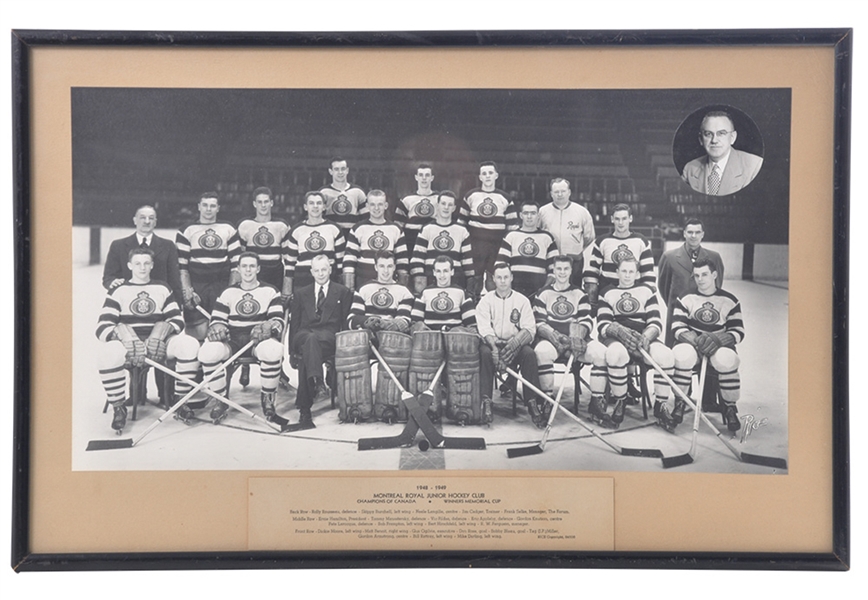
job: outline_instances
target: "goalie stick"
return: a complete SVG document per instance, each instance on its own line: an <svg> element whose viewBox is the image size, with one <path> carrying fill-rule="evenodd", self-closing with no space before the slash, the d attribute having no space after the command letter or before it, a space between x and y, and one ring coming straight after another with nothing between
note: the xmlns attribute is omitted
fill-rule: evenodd
<svg viewBox="0 0 868 600"><path fill-rule="evenodd" d="M550 413L546 427L541 440L538 444L526 447L512 448L507 448L507 456L510 458L539 454L543 452L549 435L552 428L554 419L557 413L557 409L560 405L561 398L564 390L566 381L571 371L574 359L574 355L570 353L563 377L555 399L555 404Z"/></svg>
<svg viewBox="0 0 868 600"><path fill-rule="evenodd" d="M672 380L643 348L639 348L640 352L645 359L664 379L681 399L685 401L694 411L698 411L701 418L704 423L713 430L719 440L724 443L731 452L742 462L775 468L787 469L787 460L779 458L752 454L740 451L724 438L719 430L704 413L701 413L696 405Z"/></svg>
<svg viewBox="0 0 868 600"><path fill-rule="evenodd" d="M662 457L663 468L670 468L692 463L694 461L697 442L697 437L702 406L701 400L696 403L696 408L694 411L694 416L691 446L688 453L669 457ZM708 360L708 356L703 356L701 366L698 387L700 395L705 388L705 382Z"/></svg>
<svg viewBox="0 0 868 600"><path fill-rule="evenodd" d="M658 458L662 457L662 452L658 449L648 449L626 448L621 447L607 440L581 418L571 412L565 407L556 403L547 395L510 368L506 367L506 372L549 403L557 407L552 410L561 410L591 434L619 454L626 456L630 456L651 457Z"/></svg>
<svg viewBox="0 0 868 600"><path fill-rule="evenodd" d="M405 425L401 433L396 436L391 436L375 438L360 438L358 441L358 450L385 449L410 446L414 443L419 427L412 415ZM437 383L447 362L443 361L434 376L428 388L424 390L418 399L419 403L426 411L433 399L433 390Z"/></svg>
<svg viewBox="0 0 868 600"><path fill-rule="evenodd" d="M395 384L401 391L401 399L407 408L413 419L421 430L432 447L447 449L485 449L485 438L459 437L445 437L436 428L428 416L426 410L413 395L406 391L389 366L372 343L370 348Z"/></svg>
<svg viewBox="0 0 868 600"><path fill-rule="evenodd" d="M173 414L194 395L203 388L215 377L229 365L246 352L253 345L253 341L250 341L237 352L226 360L207 376L203 378L203 381L197 384L186 394L135 439L128 438L117 440L91 440L86 449L87 451L98 450L128 448L132 447L138 443L155 428L167 418Z"/></svg>

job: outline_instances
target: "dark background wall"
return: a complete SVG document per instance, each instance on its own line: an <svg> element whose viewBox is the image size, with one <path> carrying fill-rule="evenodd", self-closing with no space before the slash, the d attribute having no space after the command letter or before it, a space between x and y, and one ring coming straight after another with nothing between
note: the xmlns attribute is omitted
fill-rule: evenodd
<svg viewBox="0 0 868 600"><path fill-rule="evenodd" d="M276 213L291 222L301 220L303 192L328 184L328 158L339 154L349 162L350 180L366 190L383 188L391 201L415 190L414 169L421 161L434 164L435 187L463 193L477 185L478 161L496 160L500 169L499 186L517 197L546 202L550 177L570 179L574 198L587 206L605 231L612 205L627 201L635 211L634 225L653 231L653 238L676 237L684 218L695 215L705 219L708 241L787 243L789 215L790 90L784 89L619 90L276 90L76 88L72 98L74 225L128 227L134 208L145 203L157 206L161 227L177 227L195 217L198 194L212 189L220 192L223 218L234 222L252 213L250 191L265 184L276 193ZM749 187L732 196L712 198L694 192L680 180L675 157L702 150L692 135L675 135L684 120L709 106L728 105L749 116L759 133L765 161L761 173ZM745 132L740 141L757 143Z"/></svg>

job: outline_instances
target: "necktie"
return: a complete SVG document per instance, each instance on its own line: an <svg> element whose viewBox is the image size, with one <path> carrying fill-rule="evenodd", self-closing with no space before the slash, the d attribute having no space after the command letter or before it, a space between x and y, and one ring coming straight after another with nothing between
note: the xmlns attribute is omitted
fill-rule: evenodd
<svg viewBox="0 0 868 600"><path fill-rule="evenodd" d="M324 302L325 302L325 295L323 287L320 287L317 298L316 311L317 315L321 315Z"/></svg>
<svg viewBox="0 0 868 600"><path fill-rule="evenodd" d="M140 246L142 248L148 248L149 246L147 242L147 238L142 238L142 240Z"/></svg>
<svg viewBox="0 0 868 600"><path fill-rule="evenodd" d="M717 164L713 165L713 169L708 178L708 191L709 195L718 195L720 184L720 179L719 168Z"/></svg>

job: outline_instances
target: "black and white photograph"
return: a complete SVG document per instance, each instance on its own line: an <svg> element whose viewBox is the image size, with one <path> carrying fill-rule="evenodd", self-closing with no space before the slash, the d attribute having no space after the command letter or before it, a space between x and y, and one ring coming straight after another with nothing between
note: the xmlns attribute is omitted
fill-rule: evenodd
<svg viewBox="0 0 868 600"><path fill-rule="evenodd" d="M247 89L78 87L72 89L72 470L77 471L248 470L502 470L683 472L786 475L788 454L788 347L791 90L786 88L588 89Z"/></svg>

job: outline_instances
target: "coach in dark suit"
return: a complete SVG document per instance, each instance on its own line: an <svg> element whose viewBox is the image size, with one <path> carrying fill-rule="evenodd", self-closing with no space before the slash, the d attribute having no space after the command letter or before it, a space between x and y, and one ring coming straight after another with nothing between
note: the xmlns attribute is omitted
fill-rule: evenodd
<svg viewBox="0 0 868 600"><path fill-rule="evenodd" d="M348 327L348 318L354 295L347 287L330 280L332 269L328 256L318 255L311 260L311 272L315 283L299 289L293 297L290 322L289 349L299 371L296 404L299 409L299 423L313 427L310 408L314 402L330 398L330 391L322 378L322 367L325 361L335 355L335 334Z"/></svg>
<svg viewBox="0 0 868 600"><path fill-rule="evenodd" d="M699 141L705 151L706 155L688 162L682 172L682 178L695 191L710 195L727 195L737 192L752 182L762 168L763 157L731 148L737 137L733 121L727 112L719 111L706 113L700 126Z"/></svg>
<svg viewBox="0 0 868 600"><path fill-rule="evenodd" d="M686 293L697 291L697 285L693 278L693 264L700 259L706 259L712 262L716 267L718 287L723 287L724 270L723 261L718 253L702 247L701 242L704 236L703 223L698 219L692 218L686 222L683 233L685 242L682 246L664 253L661 258L658 271L658 290L667 307L666 334L665 344L670 347L675 343L671 328L673 311L678 297Z"/></svg>
<svg viewBox="0 0 868 600"><path fill-rule="evenodd" d="M159 237L153 233L157 222L155 208L145 205L137 210L133 219L136 232L130 236L112 241L104 266L103 285L109 291L132 277L128 266L130 250L146 245L154 252L154 265L150 279L166 282L176 295L176 301L182 300L177 248L172 241Z"/></svg>

